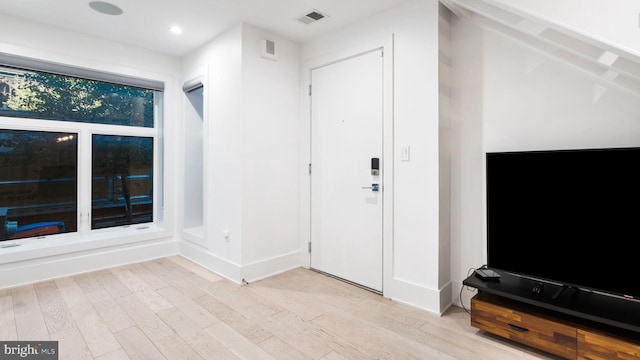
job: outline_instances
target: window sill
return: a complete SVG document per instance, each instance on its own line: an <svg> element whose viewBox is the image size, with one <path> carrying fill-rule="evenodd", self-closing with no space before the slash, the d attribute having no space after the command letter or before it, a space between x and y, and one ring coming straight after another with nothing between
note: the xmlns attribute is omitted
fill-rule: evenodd
<svg viewBox="0 0 640 360"><path fill-rule="evenodd" d="M153 224L140 224L140 225L93 231L87 235L81 235L77 233L34 238L4 241L0 243L0 257L0 264L4 264L66 254L96 250L103 248L115 248L124 247L132 244L165 238L170 236L168 231Z"/></svg>

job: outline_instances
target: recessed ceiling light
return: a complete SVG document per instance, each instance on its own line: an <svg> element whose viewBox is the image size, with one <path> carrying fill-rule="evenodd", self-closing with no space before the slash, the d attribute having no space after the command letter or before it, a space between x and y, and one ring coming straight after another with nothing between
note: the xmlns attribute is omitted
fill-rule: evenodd
<svg viewBox="0 0 640 360"><path fill-rule="evenodd" d="M181 27L176 25L172 26L169 29L171 33L176 34L181 34L183 31Z"/></svg>
<svg viewBox="0 0 640 360"><path fill-rule="evenodd" d="M94 10L103 14L110 15L121 15L124 11L119 7L113 4L107 2L101 1L91 1L90 3L89 1L89 6Z"/></svg>

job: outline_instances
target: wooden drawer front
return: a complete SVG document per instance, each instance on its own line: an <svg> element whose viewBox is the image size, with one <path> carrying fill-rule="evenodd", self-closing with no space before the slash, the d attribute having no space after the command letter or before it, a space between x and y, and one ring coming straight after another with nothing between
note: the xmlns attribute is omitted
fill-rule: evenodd
<svg viewBox="0 0 640 360"><path fill-rule="evenodd" d="M483 301L474 297L471 301L471 325L475 327L505 338L566 358L575 359L577 354L577 336L575 327L548 320L542 317L510 309Z"/></svg>
<svg viewBox="0 0 640 360"><path fill-rule="evenodd" d="M606 335L596 333L580 329L578 329L578 358L581 359L601 360L619 359L623 360L640 359L640 345L606 336Z"/></svg>

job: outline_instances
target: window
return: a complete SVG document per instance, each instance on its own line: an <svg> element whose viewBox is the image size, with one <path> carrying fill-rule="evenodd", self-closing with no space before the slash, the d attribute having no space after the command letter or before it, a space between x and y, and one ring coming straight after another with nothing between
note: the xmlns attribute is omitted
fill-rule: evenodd
<svg viewBox="0 0 640 360"><path fill-rule="evenodd" d="M92 229L149 222L153 221L153 139L142 137L129 137L109 135L93 135L92 168Z"/></svg>
<svg viewBox="0 0 640 360"><path fill-rule="evenodd" d="M67 133L12 130L0 130L0 241L5 240L77 231L76 211L77 207L77 133Z"/></svg>
<svg viewBox="0 0 640 360"><path fill-rule="evenodd" d="M0 102L0 115L43 119L117 125L154 127L153 107L154 92L150 90L86 79L40 72L19 70L5 67L0 69Z"/></svg>
<svg viewBox="0 0 640 360"><path fill-rule="evenodd" d="M157 221L156 204L160 198L155 190L162 185L156 178L160 171L159 160L160 106L162 91L155 89L81 77L9 66L0 67L0 241L75 232L86 233L95 230ZM90 73L110 79L115 75ZM4 58L0 53L0 65Z"/></svg>

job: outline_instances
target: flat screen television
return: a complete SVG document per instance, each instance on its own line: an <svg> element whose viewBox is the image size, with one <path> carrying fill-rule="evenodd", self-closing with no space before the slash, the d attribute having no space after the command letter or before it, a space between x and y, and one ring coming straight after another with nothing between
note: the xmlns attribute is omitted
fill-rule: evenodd
<svg viewBox="0 0 640 360"><path fill-rule="evenodd" d="M487 256L487 267L535 279L544 280L581 289L640 299L640 253L637 249L640 244L640 148L608 148L598 149L506 152L487 152L486 157Z"/></svg>

